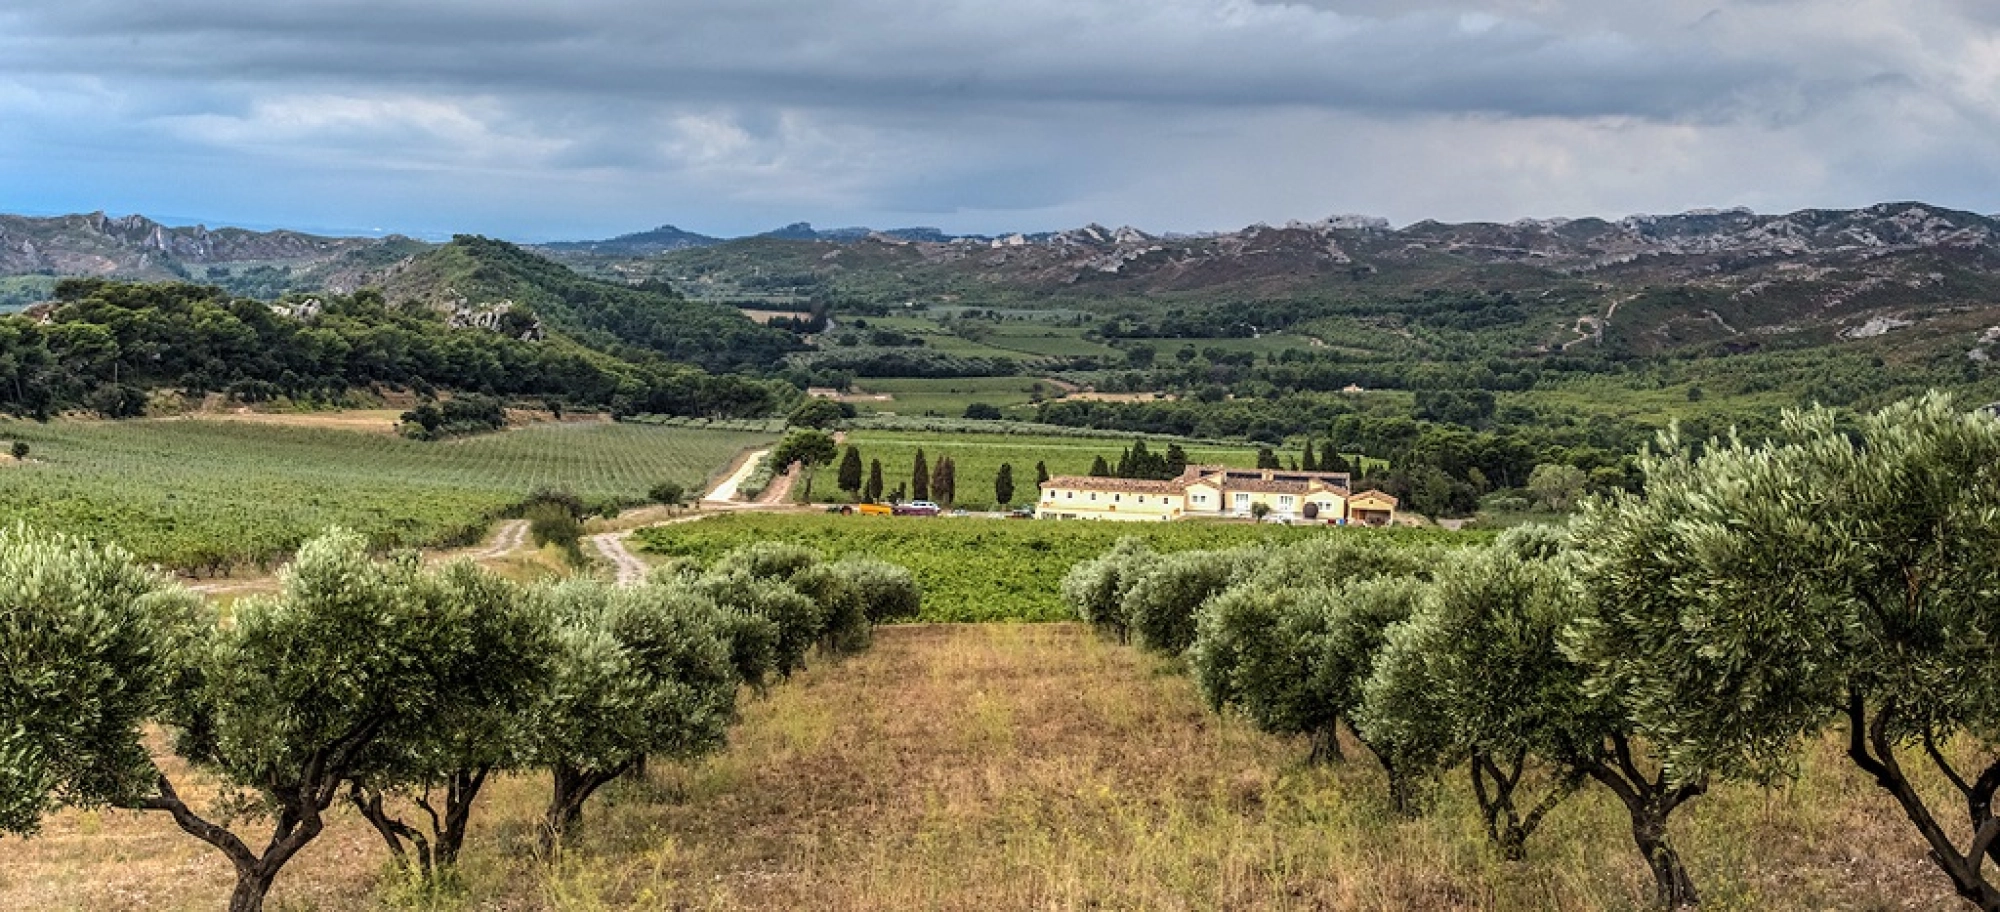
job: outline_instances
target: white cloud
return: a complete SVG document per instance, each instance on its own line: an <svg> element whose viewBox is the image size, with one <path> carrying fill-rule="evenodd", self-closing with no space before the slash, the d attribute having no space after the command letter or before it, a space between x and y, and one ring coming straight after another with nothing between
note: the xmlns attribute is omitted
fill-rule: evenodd
<svg viewBox="0 0 2000 912"><path fill-rule="evenodd" d="M245 221L327 220L336 209L362 221L545 236L562 224L617 230L669 220L730 232L801 217L834 222L928 220L962 230L1041 228L1090 219L1189 230L1364 209L1400 219L1602 214L1703 205L1846 205L1922 194L1947 205L1999 210L2000 12L1973 0L1681 0L1612 5L1595 0L931 0L531 3L509 0L384 3L74 0L0 12L0 192L59 206L54 188L87 187L187 209L200 198L131 165L137 149L222 197L325 211L242 211Z"/></svg>

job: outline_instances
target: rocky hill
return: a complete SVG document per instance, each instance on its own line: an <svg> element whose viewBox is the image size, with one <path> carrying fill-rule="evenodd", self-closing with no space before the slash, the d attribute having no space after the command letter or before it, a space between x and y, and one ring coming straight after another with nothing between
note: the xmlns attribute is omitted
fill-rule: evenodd
<svg viewBox="0 0 2000 912"><path fill-rule="evenodd" d="M408 240L400 238L387 239L326 237L285 230L261 232L235 228L168 227L138 214L116 217L96 212L44 218L0 214L0 275L30 275L89 276L158 280L178 278L206 279L206 269L282 265L296 270L330 262L347 253Z"/></svg>
<svg viewBox="0 0 2000 912"><path fill-rule="evenodd" d="M1300 302L1394 301L1440 295L1506 294L1524 301L1550 347L1584 340L1638 351L1799 335L1816 342L1863 337L1939 321L1959 329L2000 324L2000 219L1916 203L1888 203L1857 210L1809 210L1779 215L1707 210L1666 216L1454 224L1426 221L1395 229L1384 220L1350 216L1196 236L1156 235L1138 229L1095 226L1047 234L921 241L874 232L844 239L758 237L618 264L624 275L653 275L699 296L782 292L886 303L1081 307L1109 313L1146 306L1264 308L1281 301L1296 319L1312 315Z"/></svg>

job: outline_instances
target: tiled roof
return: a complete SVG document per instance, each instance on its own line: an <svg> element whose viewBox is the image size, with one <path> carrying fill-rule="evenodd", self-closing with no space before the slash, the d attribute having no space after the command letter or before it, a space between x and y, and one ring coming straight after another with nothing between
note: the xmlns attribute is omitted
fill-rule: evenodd
<svg viewBox="0 0 2000 912"><path fill-rule="evenodd" d="M1392 508L1399 504L1398 498L1378 490L1367 490L1354 495L1350 499L1351 504L1356 501L1372 501L1385 503Z"/></svg>
<svg viewBox="0 0 2000 912"><path fill-rule="evenodd" d="M1084 476L1057 476L1041 484L1042 489L1070 489L1084 491L1155 493L1166 495L1179 495L1184 493L1185 484L1177 481Z"/></svg>

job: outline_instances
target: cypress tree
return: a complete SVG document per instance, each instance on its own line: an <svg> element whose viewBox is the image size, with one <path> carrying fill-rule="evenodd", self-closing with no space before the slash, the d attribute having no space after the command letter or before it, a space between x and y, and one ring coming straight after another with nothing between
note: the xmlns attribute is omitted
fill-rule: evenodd
<svg viewBox="0 0 2000 912"><path fill-rule="evenodd" d="M955 502L955 464L949 456L941 456L934 469L932 492L936 501L944 505L949 505Z"/></svg>
<svg viewBox="0 0 2000 912"><path fill-rule="evenodd" d="M1036 465L1036 482L1038 489L1040 485L1047 482L1051 477L1046 466L1045 461L1038 461Z"/></svg>
<svg viewBox="0 0 2000 912"><path fill-rule="evenodd" d="M1300 458L1300 468L1304 471L1319 471L1319 464L1314 451L1313 441L1309 438L1305 442L1303 452Z"/></svg>
<svg viewBox="0 0 2000 912"><path fill-rule="evenodd" d="M857 447L849 443L838 469L837 482L840 489L852 496L859 492L863 484L862 461Z"/></svg>
<svg viewBox="0 0 2000 912"><path fill-rule="evenodd" d="M1256 467L1260 469L1281 469L1282 465L1272 448L1267 446L1259 448L1256 459Z"/></svg>
<svg viewBox="0 0 2000 912"><path fill-rule="evenodd" d="M1093 477L1109 477L1111 474L1111 469L1104 457L1099 453L1095 458L1089 473Z"/></svg>
<svg viewBox="0 0 2000 912"><path fill-rule="evenodd" d="M1011 504L1013 500L1015 484L1013 478L1013 471L1010 463L1003 463L999 468L995 476L994 489L996 503L1003 508Z"/></svg>
<svg viewBox="0 0 2000 912"><path fill-rule="evenodd" d="M1165 461L1168 479L1183 474L1188 464L1188 458L1184 449L1177 443L1170 443L1166 452Z"/></svg>
<svg viewBox="0 0 2000 912"><path fill-rule="evenodd" d="M871 460L868 477L863 493L863 499L868 502L880 502L885 489L882 468L880 460Z"/></svg>
<svg viewBox="0 0 2000 912"><path fill-rule="evenodd" d="M910 491L914 500L931 500L931 474L929 465L923 451L920 447L915 455L910 486Z"/></svg>

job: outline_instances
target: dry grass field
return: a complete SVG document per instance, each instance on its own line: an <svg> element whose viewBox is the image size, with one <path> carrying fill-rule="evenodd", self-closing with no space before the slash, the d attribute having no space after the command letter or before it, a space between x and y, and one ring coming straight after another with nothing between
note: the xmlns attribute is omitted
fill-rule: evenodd
<svg viewBox="0 0 2000 912"><path fill-rule="evenodd" d="M1424 818L1401 821L1387 809L1381 778L1357 747L1344 767L1306 768L1304 744L1260 735L1202 708L1189 681L1161 661L1100 640L1078 625L908 626L881 630L874 651L838 664L823 662L750 705L728 752L690 767L654 764L649 782L619 785L587 812L583 837L555 864L534 858L532 821L547 786L541 777L517 776L491 786L475 821L462 895L424 901L383 881L385 852L353 813L344 813L281 877L270 908L295 912L413 908L500 910L886 910L1102 909L1135 910L1617 910L1645 908L1651 887L1612 801L1590 790L1555 813L1521 865L1505 864L1486 846L1462 782L1443 783ZM1805 759L1803 781L1783 791L1723 786L1688 807L1674 834L1712 910L1957 910L1894 808L1845 767L1831 744ZM220 855L175 831L163 816L66 812L35 840L9 840L0 872L0 909L208 910L221 908L229 879Z"/></svg>

